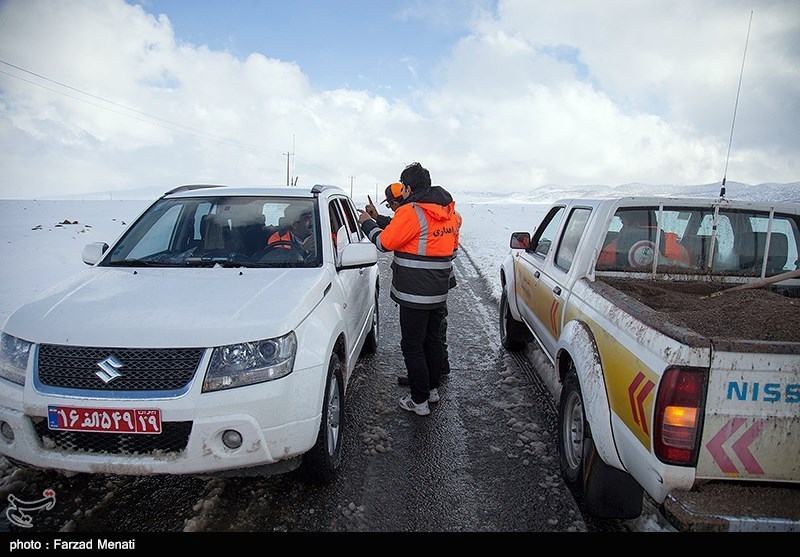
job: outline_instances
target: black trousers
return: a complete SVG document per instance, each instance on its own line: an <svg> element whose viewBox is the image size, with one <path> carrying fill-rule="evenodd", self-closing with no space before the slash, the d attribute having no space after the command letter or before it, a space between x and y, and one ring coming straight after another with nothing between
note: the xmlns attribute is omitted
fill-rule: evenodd
<svg viewBox="0 0 800 557"><path fill-rule="evenodd" d="M439 388L443 361L443 352L441 338L441 323L444 316L444 308L439 308L427 310L407 308L401 305L399 309L399 318L401 330L401 348L408 374L412 400L418 404L428 400L430 389Z"/></svg>

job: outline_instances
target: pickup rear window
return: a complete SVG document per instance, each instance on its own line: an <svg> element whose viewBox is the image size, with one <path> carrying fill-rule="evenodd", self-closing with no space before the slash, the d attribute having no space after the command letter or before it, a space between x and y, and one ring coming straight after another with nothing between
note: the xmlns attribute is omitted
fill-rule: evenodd
<svg viewBox="0 0 800 557"><path fill-rule="evenodd" d="M798 269L798 247L800 236L797 216L721 208L716 215L713 208L687 207L653 207L621 207L610 222L596 267L597 271L635 271L642 272L738 275L752 277L771 276Z"/></svg>

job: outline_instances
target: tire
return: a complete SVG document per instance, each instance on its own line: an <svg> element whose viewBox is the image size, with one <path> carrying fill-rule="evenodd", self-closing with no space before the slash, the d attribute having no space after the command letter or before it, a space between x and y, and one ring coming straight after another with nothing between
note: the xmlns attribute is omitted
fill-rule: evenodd
<svg viewBox="0 0 800 557"><path fill-rule="evenodd" d="M344 427L344 390L342 365L338 355L333 353L330 360L318 436L314 446L303 457L303 470L308 479L317 483L327 483L334 479L341 466L341 455Z"/></svg>
<svg viewBox="0 0 800 557"><path fill-rule="evenodd" d="M584 445L591 440L583 408L583 402L577 375L574 370L574 365L570 363L570 368L563 383L559 402L558 423L559 463L562 476L565 482L575 495L582 496L582 484Z"/></svg>
<svg viewBox="0 0 800 557"><path fill-rule="evenodd" d="M569 488L583 507L586 513L598 518L632 519L641 515L643 502L643 489L630 474L608 465L601 459L593 440L590 427L585 414L582 395L578 378L574 363L570 362L568 371L563 384L559 402L558 425L559 463L562 477Z"/></svg>
<svg viewBox="0 0 800 557"><path fill-rule="evenodd" d="M500 325L501 343L504 348L510 351L519 351L525 348L532 337L525 324L515 319L510 311L507 294L504 287L501 297L500 308Z"/></svg>
<svg viewBox="0 0 800 557"><path fill-rule="evenodd" d="M371 329L366 338L364 346L362 350L366 353L371 354L376 352L379 344L379 293L376 287L375 297L374 301L375 305L372 317L372 322Z"/></svg>

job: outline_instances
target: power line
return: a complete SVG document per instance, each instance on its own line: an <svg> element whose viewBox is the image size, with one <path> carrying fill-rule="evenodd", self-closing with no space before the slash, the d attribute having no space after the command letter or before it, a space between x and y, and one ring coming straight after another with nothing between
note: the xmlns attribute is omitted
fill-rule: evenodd
<svg viewBox="0 0 800 557"><path fill-rule="evenodd" d="M166 129L198 138L224 144L231 146L260 151L279 151L275 149L248 143L232 141L227 139L214 136L203 131L161 118L87 92L20 67L0 59L0 63L20 71L65 88L134 113L141 115L151 120L144 119L78 97L46 86L2 70L0 72L5 75L86 104L136 120Z"/></svg>
<svg viewBox="0 0 800 557"><path fill-rule="evenodd" d="M148 124L201 139L253 151L281 152L280 150L263 146L230 140L209 134L201 130L193 128L153 115L88 92L10 63L10 62L0 59L0 63L19 71L56 85L110 105L118 107L134 114L124 112L91 101L44 85L17 75L1 70L0 73L46 90L107 111ZM295 155L294 148L294 137L293 135L292 162L292 171L295 163L298 159L307 165L328 173L335 173L332 169L318 165ZM133 114L142 115L145 118L137 117ZM297 182L296 177L292 182Z"/></svg>

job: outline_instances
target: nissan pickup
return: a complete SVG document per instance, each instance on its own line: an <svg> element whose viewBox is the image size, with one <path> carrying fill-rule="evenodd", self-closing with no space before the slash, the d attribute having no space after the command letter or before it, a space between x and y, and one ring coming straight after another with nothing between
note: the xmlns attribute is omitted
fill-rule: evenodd
<svg viewBox="0 0 800 557"><path fill-rule="evenodd" d="M677 531L800 531L800 205L718 199L632 197L611 199L564 199L553 204L535 230L511 234L510 252L501 265L500 336L503 347L510 351L541 349L548 363L538 370L553 395L558 411L559 460L562 476L587 513L600 518L632 519L640 516L645 502L653 504Z"/></svg>

